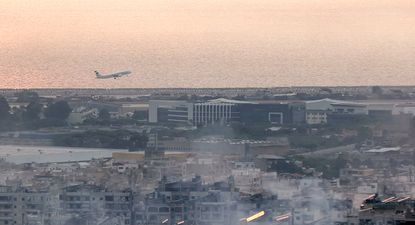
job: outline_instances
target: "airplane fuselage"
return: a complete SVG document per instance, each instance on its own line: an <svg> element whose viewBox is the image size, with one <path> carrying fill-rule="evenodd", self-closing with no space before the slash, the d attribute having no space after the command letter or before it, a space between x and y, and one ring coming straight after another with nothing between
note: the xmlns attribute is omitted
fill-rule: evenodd
<svg viewBox="0 0 415 225"><path fill-rule="evenodd" d="M95 71L96 75L96 78L99 79L111 79L109 78L117 79L117 78L131 74L131 71L124 71L111 74L103 75L102 76L99 72Z"/></svg>

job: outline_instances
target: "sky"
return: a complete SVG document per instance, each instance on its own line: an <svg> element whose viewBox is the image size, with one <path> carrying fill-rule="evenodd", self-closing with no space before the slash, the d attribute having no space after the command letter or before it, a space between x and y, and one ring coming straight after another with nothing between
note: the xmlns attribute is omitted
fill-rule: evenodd
<svg viewBox="0 0 415 225"><path fill-rule="evenodd" d="M142 88L165 87L250 87L348 85L415 85L415 1L411 0L192 0L126 0L120 1L102 0L0 0L0 88L58 88L99 87L112 88L133 87ZM94 69L104 74L124 70L133 70L133 75L115 80L95 80Z"/></svg>

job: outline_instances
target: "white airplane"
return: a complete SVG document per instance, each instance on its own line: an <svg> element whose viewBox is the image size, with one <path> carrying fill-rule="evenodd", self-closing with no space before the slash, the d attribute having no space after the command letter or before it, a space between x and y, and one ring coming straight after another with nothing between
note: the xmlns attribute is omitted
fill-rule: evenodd
<svg viewBox="0 0 415 225"><path fill-rule="evenodd" d="M124 71L111 74L103 75L98 72L99 71L94 71L96 75L96 79L107 79L111 78L116 79L121 77L124 76L131 74L131 71Z"/></svg>

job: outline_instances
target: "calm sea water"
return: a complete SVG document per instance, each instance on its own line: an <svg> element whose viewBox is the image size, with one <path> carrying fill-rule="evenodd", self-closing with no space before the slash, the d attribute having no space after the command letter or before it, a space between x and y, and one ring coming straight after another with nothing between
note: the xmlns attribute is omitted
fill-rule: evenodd
<svg viewBox="0 0 415 225"><path fill-rule="evenodd" d="M278 0L261 0L255 4L250 1L239 0L219 1L125 1L115 5L109 1L58 1L44 1L37 3L30 1L0 1L0 88L69 87L256 87L303 85L415 85L415 2L403 0L351 1L315 0L311 1L299 0L288 1ZM95 80L94 70L106 73L128 70L134 71L131 76L116 80Z"/></svg>

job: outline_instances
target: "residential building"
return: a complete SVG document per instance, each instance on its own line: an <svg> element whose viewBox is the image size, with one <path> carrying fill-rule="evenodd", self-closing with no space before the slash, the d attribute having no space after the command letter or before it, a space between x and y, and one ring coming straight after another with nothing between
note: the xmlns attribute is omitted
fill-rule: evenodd
<svg viewBox="0 0 415 225"><path fill-rule="evenodd" d="M181 181L169 182L164 176L155 192L147 196L144 205L138 208L135 215L136 224L148 224L152 225L165 224L170 225L183 223L184 221L188 224L199 224L204 225L211 224L215 225L226 224L234 224L238 219L232 216L237 209L230 186L224 183L216 183L212 185L203 185L200 177L196 177L189 181Z"/></svg>
<svg viewBox="0 0 415 225"><path fill-rule="evenodd" d="M51 198L47 191L31 190L26 188L22 188L9 186L0 186L0 225L10 225L15 224L19 225L28 224L35 224L35 222L41 222L41 224L50 224L51 215L52 211Z"/></svg>
<svg viewBox="0 0 415 225"><path fill-rule="evenodd" d="M374 195L363 201L361 208L358 215L359 221L359 225L370 225L374 224L379 225L392 225L411 224L415 224L414 200L408 197L386 197L381 199L376 195Z"/></svg>
<svg viewBox="0 0 415 225"><path fill-rule="evenodd" d="M132 192L128 189L120 191L114 191L108 190L101 186L81 184L83 185L79 185L69 186L62 189L59 195L60 208L61 214L78 215L85 216L91 220L103 217L120 217L124 218L124 222L126 225L131 224L132 208Z"/></svg>

